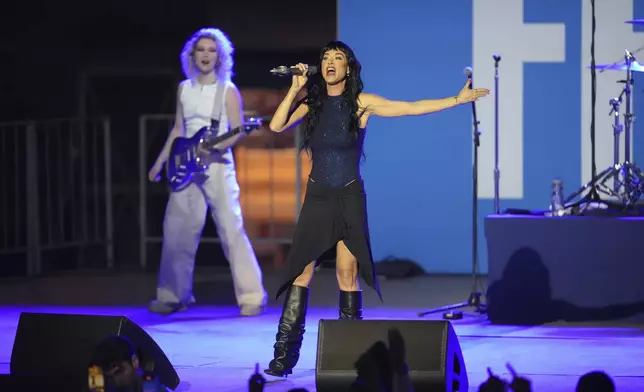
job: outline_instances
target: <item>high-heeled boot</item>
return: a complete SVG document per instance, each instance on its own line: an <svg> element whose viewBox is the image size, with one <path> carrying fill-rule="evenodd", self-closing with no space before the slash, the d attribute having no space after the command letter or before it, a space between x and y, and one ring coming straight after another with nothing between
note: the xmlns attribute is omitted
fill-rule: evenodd
<svg viewBox="0 0 644 392"><path fill-rule="evenodd" d="M339 318L342 319L360 320L363 318L362 313L362 291L340 291L339 300Z"/></svg>
<svg viewBox="0 0 644 392"><path fill-rule="evenodd" d="M263 370L267 374L279 377L285 377L290 374L297 363L299 359L305 328L305 320L308 303L309 289L305 287L296 286L292 285L287 291L281 317L279 321L278 330L274 347L274 358L269 364L268 369Z"/></svg>

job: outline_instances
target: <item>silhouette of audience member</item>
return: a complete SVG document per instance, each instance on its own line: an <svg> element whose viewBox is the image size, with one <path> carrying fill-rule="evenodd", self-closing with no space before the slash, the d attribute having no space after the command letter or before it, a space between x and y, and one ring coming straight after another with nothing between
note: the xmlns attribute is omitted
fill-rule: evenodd
<svg viewBox="0 0 644 392"><path fill-rule="evenodd" d="M96 347L91 363L101 368L105 377L105 391L121 390L124 391L135 391L141 389L143 382L141 377L140 360L136 352L134 345L127 339L121 336L114 335L109 337L104 340Z"/></svg>
<svg viewBox="0 0 644 392"><path fill-rule="evenodd" d="M406 356L406 349L404 339L399 330L395 329L388 330L389 350L392 380L392 392L413 392L413 386L409 377L408 370L405 360Z"/></svg>
<svg viewBox="0 0 644 392"><path fill-rule="evenodd" d="M263 392L266 384L266 379L263 375L259 373L259 362L256 365L254 374L249 378L249 387L248 392ZM287 391L290 392L309 392L308 390L301 388L297 388Z"/></svg>
<svg viewBox="0 0 644 392"><path fill-rule="evenodd" d="M384 342L379 341L375 343L363 354L359 358L356 362L357 377L351 388L351 392L387 392L391 391L391 379L389 359L389 351Z"/></svg>
<svg viewBox="0 0 644 392"><path fill-rule="evenodd" d="M249 387L248 391L251 392L261 392L265 389L266 380L259 372L259 363L256 363L255 369L255 373L249 378Z"/></svg>
<svg viewBox="0 0 644 392"><path fill-rule="evenodd" d="M519 392L531 392L531 382L526 378L520 376L509 363L505 365L513 377L512 382L509 383L494 374L490 368L487 369L489 377L486 381L479 386L479 392L504 392L508 391Z"/></svg>
<svg viewBox="0 0 644 392"><path fill-rule="evenodd" d="M599 371L594 371L584 374L579 380L576 388L576 392L615 392L615 386L611 378L605 372Z"/></svg>
<svg viewBox="0 0 644 392"><path fill-rule="evenodd" d="M356 367L358 375L351 388L351 392L414 392L405 361L405 347L403 338L398 330L392 329L388 333L389 348L381 341L376 342L370 349L361 356L356 363ZM489 366L487 369L489 378L479 386L478 392L531 392L531 382L526 378L520 376L509 363L505 365L514 379L509 383L493 373ZM580 378L576 387L576 392L615 392L615 386L611 378L603 371L594 371L585 374ZM263 392L267 380L259 372L259 364L256 364L255 372L249 380L249 392ZM302 387L287 391L290 392L310 392Z"/></svg>
<svg viewBox="0 0 644 392"><path fill-rule="evenodd" d="M408 375L408 371L405 359L406 354L404 340L402 336L398 330L394 329L388 331L388 339L389 347L386 346L384 342L380 341L371 346L369 350L360 357L356 363L357 377L351 389L354 392L413 392L413 386Z"/></svg>

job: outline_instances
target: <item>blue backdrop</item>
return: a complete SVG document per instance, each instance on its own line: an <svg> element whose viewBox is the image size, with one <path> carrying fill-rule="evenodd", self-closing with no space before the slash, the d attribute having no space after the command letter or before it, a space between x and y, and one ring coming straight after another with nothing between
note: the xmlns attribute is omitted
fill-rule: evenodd
<svg viewBox="0 0 644 392"><path fill-rule="evenodd" d="M471 271L472 153L472 122L470 105L427 116L388 119L371 118L367 134L365 163L362 168L368 195L368 212L375 259L391 256L412 258L430 273L467 273ZM517 34L515 48L500 44L500 51L501 99L512 100L517 97L504 96L504 91L513 91L502 82L523 71L521 93L523 101L522 130L504 129L501 141L511 132L522 132L522 155L507 147L503 155L506 172L512 165L522 169L522 180L505 180L501 209L512 207L538 209L547 208L551 181L556 177L563 178L567 194L581 186L584 165L588 166L590 154L582 145L590 130L581 123L591 115L582 99L584 63L590 52L589 36L584 34L584 25L590 26L590 8L581 0L524 0L522 20L514 21L520 25L560 24L565 46L562 61L522 61L513 69L513 55L531 52L530 43ZM489 37L480 50L494 47L495 37L509 39L502 29L481 33L475 25L476 15L484 6L496 10L498 25L505 24L507 4L521 0L477 0L478 12L471 0L432 1L422 0L338 0L338 37L353 47L362 65L366 91L391 99L408 101L455 96L465 83L463 68L473 64L475 33ZM633 51L639 48L618 40L625 34L632 40L644 38L623 21L644 14L644 1L613 0L607 9L597 11L597 39L597 63L617 62L625 47ZM489 191L492 181L490 149L493 143L493 122L483 113L481 144L489 149L480 159L485 160L485 190L479 200L479 248L482 273L488 270L482 217L493 213L493 202ZM598 143L598 169L605 167L613 158L609 125L607 96L619 94L619 86L603 81L597 102L597 132L604 136ZM634 135L634 157L643 156L644 147ZM493 70L492 54L497 51L480 55L491 63L485 70ZM634 98L637 111L641 92L636 89ZM488 113L495 98L492 94L486 106ZM622 13L610 18L611 7ZM609 32L613 27L621 29L619 34ZM494 77L488 71L485 80L492 81ZM609 77L619 79L625 76L614 73ZM516 115L501 112L501 117Z"/></svg>

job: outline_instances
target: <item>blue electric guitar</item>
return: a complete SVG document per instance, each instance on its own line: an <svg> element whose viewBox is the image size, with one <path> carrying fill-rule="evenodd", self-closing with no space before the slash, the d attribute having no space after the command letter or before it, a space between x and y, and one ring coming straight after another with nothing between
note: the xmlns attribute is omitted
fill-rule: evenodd
<svg viewBox="0 0 644 392"><path fill-rule="evenodd" d="M218 136L213 136L217 134L219 127L218 121L212 120L212 125L201 128L192 138L180 137L175 138L172 144L168 159L166 163L166 177L172 192L177 192L182 190L189 186L196 174L204 173L211 163L208 154L204 154L199 151L198 147L205 151L210 150L218 144L242 132L249 133L259 128L262 124L262 119L251 117L244 120L243 125Z"/></svg>

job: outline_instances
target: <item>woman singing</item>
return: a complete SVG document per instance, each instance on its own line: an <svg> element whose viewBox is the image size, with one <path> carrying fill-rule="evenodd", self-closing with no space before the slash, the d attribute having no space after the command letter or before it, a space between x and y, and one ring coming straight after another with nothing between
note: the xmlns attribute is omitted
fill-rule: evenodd
<svg viewBox="0 0 644 392"><path fill-rule="evenodd" d="M287 262L285 282L278 291L277 298L286 290L286 296L274 347L274 357L265 373L283 378L291 373L298 360L304 332L309 286L317 263L335 259L339 290L339 319L362 319L362 294L358 281L358 275L381 296L377 281L372 258L367 218L366 196L360 172L360 163L365 133L370 116L395 117L433 113L476 100L489 94L488 89L471 89L468 82L457 96L435 100L423 100L414 102L392 101L362 91L361 66L353 51L344 42L334 41L326 45L321 52L318 74L307 77L307 65L296 65L303 72L301 76L293 76L291 88L271 119L270 127L273 132L282 132L306 118L302 148L311 153L312 165L303 206L301 210ZM306 84L307 96L291 111L295 97Z"/></svg>

